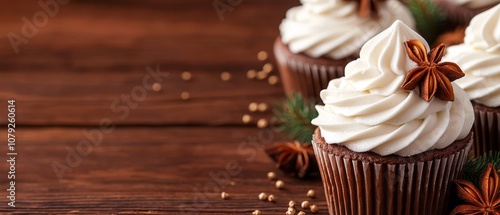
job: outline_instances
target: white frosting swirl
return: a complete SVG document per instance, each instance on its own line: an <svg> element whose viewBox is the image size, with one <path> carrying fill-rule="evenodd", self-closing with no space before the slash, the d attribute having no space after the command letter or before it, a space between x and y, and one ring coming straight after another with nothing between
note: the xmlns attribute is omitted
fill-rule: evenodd
<svg viewBox="0 0 500 215"><path fill-rule="evenodd" d="M388 0L380 3L379 19L375 19L370 17L363 18L358 15L358 3L354 1L338 0L301 0L303 5L289 9L286 15L280 26L281 35L283 43L287 44L292 53L303 53L314 58L323 56L335 59L341 59L358 53L362 45L372 37L388 27L397 19L404 21L408 25L413 27L415 22L409 10L401 3L397 0Z"/></svg>
<svg viewBox="0 0 500 215"><path fill-rule="evenodd" d="M500 13L500 3L498 5L474 17L466 30L466 35L463 44L452 46L447 49L447 54L443 59L448 61L452 61L458 64L466 74L464 78L459 79L455 82L464 89L470 99L478 103L491 107L500 107Z"/></svg>
<svg viewBox="0 0 500 215"><path fill-rule="evenodd" d="M500 0L451 0L449 1L453 1L458 5L466 5L471 8L474 9L482 8L483 7L490 6L496 4L500 2Z"/></svg>
<svg viewBox="0 0 500 215"><path fill-rule="evenodd" d="M410 91L404 90L400 87L408 71L417 65L409 58L404 47L404 42L413 39L420 40L428 47L424 39L411 29L400 21L396 21L392 26L367 42L361 49L360 58L348 64L345 69L346 76L338 79L331 80L327 89L321 91L321 97L325 105L316 107L320 115L311 122L320 128L321 132L327 143L334 144L341 144L356 152L362 152L371 151L381 155L395 154L402 156L411 156L428 150L444 148L456 140L465 138L470 131L474 120L472 106L464 91L452 82L455 95L455 102L449 102L434 98L428 103L420 97L417 89Z"/></svg>

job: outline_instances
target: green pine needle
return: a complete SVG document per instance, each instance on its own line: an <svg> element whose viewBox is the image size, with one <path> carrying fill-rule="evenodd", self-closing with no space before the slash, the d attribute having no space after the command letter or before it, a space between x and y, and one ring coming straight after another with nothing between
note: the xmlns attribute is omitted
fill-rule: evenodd
<svg viewBox="0 0 500 215"><path fill-rule="evenodd" d="M307 100L303 98L300 94L294 94L287 98L282 105L277 105L274 110L276 116L281 124L279 128L283 133L289 137L302 143L310 143L316 126L311 124L311 120L315 118L318 114L315 108L315 103Z"/></svg>
<svg viewBox="0 0 500 215"><path fill-rule="evenodd" d="M464 167L463 179L471 182L478 186L478 184L481 174L486 170L488 163L492 163L494 167L497 171L500 170L500 151L490 151L490 152L476 158L469 158Z"/></svg>
<svg viewBox="0 0 500 215"><path fill-rule="evenodd" d="M426 39L429 44L433 44L440 33L442 33L444 19L436 3L431 0L407 0L407 3L416 21L416 26L421 35Z"/></svg>

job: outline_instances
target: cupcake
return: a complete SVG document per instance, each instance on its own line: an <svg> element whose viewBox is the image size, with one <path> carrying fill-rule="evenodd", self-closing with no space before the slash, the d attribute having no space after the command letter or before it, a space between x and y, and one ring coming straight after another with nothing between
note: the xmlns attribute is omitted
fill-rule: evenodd
<svg viewBox="0 0 500 215"><path fill-rule="evenodd" d="M389 26L397 19L403 20L408 26L414 26L414 20L409 10L398 0L389 0L368 6L360 7L358 1L340 0L301 0L302 5L288 10L285 18L280 25L280 36L275 40L274 50L284 89L287 95L298 92L308 99L318 99L320 91L326 87L331 79L343 76L345 64L356 58L362 45L369 39Z"/></svg>
<svg viewBox="0 0 500 215"><path fill-rule="evenodd" d="M330 214L340 215L371 214L441 215L445 214L451 183L461 171L472 143L472 126L474 117L471 103L464 91L451 81L464 75L458 66L449 62L439 62L444 50L443 46L436 47L427 54L429 47L424 39L401 21L396 21L390 27L368 41L362 48L358 59L348 64L345 69L345 77L331 80L328 86L320 95L325 105L317 105L318 117L312 120L312 124L318 126L313 137L313 144L321 174Z"/></svg>
<svg viewBox="0 0 500 215"><path fill-rule="evenodd" d="M438 6L444 13L450 25L455 26L467 26L473 17L478 14L494 6L500 2L500 0L435 0Z"/></svg>
<svg viewBox="0 0 500 215"><path fill-rule="evenodd" d="M500 151L500 4L474 17L466 30L466 35L463 44L448 47L447 53L444 57L445 60L452 61L458 64L462 69L465 74L465 77L456 81L457 84L464 89L466 93L472 101L476 120L474 125L475 141L473 145L473 155L481 155L491 150Z"/></svg>

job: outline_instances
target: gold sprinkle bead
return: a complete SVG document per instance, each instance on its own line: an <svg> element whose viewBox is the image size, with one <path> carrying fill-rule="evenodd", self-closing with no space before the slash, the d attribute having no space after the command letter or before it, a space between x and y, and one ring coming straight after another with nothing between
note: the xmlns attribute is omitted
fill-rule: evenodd
<svg viewBox="0 0 500 215"><path fill-rule="evenodd" d="M315 191L313 190L309 190L306 195L307 195L307 197L311 198L315 198Z"/></svg>
<svg viewBox="0 0 500 215"><path fill-rule="evenodd" d="M262 215L262 214L260 210L256 210L252 212L252 215Z"/></svg>
<svg viewBox="0 0 500 215"><path fill-rule="evenodd" d="M264 65L262 69L262 71L266 73L266 74L271 72L273 69L273 65L269 63L268 63L264 64Z"/></svg>
<svg viewBox="0 0 500 215"><path fill-rule="evenodd" d="M271 194L271 195L268 196L267 200L270 202L275 202L276 201L276 197L275 196Z"/></svg>
<svg viewBox="0 0 500 215"><path fill-rule="evenodd" d="M257 122L257 127L260 128L264 128L268 126L268 122L267 120L262 118L263 119L259 119Z"/></svg>
<svg viewBox="0 0 500 215"><path fill-rule="evenodd" d="M246 75L247 75L248 80L249 79L253 79L256 78L257 74L257 71L252 69L253 70L249 70Z"/></svg>
<svg viewBox="0 0 500 215"><path fill-rule="evenodd" d="M296 203L295 201L291 200L288 205L290 209L291 208L294 208Z"/></svg>
<svg viewBox="0 0 500 215"><path fill-rule="evenodd" d="M265 103L259 103L257 108L260 112L264 112L267 111L268 107L269 106Z"/></svg>
<svg viewBox="0 0 500 215"><path fill-rule="evenodd" d="M192 74L190 72L186 71L181 74L181 78L185 81L187 81L191 80L192 76Z"/></svg>
<svg viewBox="0 0 500 215"><path fill-rule="evenodd" d="M307 214L303 211L301 211L296 215L305 215Z"/></svg>
<svg viewBox="0 0 500 215"><path fill-rule="evenodd" d="M288 212L293 215L297 212L296 211L295 208L291 207L289 207L287 211Z"/></svg>
<svg viewBox="0 0 500 215"><path fill-rule="evenodd" d="M275 172L268 172L267 175L268 179L270 180L274 180L278 177L277 176Z"/></svg>
<svg viewBox="0 0 500 215"><path fill-rule="evenodd" d="M162 85L158 83L154 83L152 86L153 91L158 92L162 89Z"/></svg>
<svg viewBox="0 0 500 215"><path fill-rule="evenodd" d="M275 183L276 188L279 189L283 189L285 185L283 181L281 180L277 180Z"/></svg>
<svg viewBox="0 0 500 215"><path fill-rule="evenodd" d="M258 197L260 201L261 200L263 201L267 200L268 196L266 193L262 192L263 193L260 193Z"/></svg>
<svg viewBox="0 0 500 215"><path fill-rule="evenodd" d="M259 71L258 73L257 71L257 79L261 80L265 80L263 79L267 78L268 75L269 74L263 71Z"/></svg>
<svg viewBox="0 0 500 215"><path fill-rule="evenodd" d="M258 104L254 102L253 102L249 104L248 108L250 112L256 112L258 108Z"/></svg>
<svg viewBox="0 0 500 215"><path fill-rule="evenodd" d="M310 208L311 212L315 214L318 213L319 209L317 206L318 205L311 205Z"/></svg>
<svg viewBox="0 0 500 215"><path fill-rule="evenodd" d="M231 74L228 72L222 72L221 75L221 80L225 81L229 81L231 78Z"/></svg>
<svg viewBox="0 0 500 215"><path fill-rule="evenodd" d="M185 92L182 92L180 96L182 100L188 100L190 96L188 92L184 91Z"/></svg>
<svg viewBox="0 0 500 215"><path fill-rule="evenodd" d="M228 199L229 199L229 194L225 192L222 192L221 194L221 198L225 200Z"/></svg>
<svg viewBox="0 0 500 215"><path fill-rule="evenodd" d="M267 52L265 51L260 51L259 53L258 51L257 58L259 61L263 61L267 60L268 56Z"/></svg>
<svg viewBox="0 0 500 215"><path fill-rule="evenodd" d="M301 208L305 209L309 208L309 202L307 201L303 201L301 204Z"/></svg>
<svg viewBox="0 0 500 215"><path fill-rule="evenodd" d="M245 125L246 124L250 123L251 119L252 119L250 115L246 114L244 116L243 114L242 121Z"/></svg>
<svg viewBox="0 0 500 215"><path fill-rule="evenodd" d="M277 76L273 75L271 75L268 79L268 83L271 85L276 85L278 83L279 79Z"/></svg>
<svg viewBox="0 0 500 215"><path fill-rule="evenodd" d="M293 211L287 211L286 210L285 215L295 215L295 212Z"/></svg>

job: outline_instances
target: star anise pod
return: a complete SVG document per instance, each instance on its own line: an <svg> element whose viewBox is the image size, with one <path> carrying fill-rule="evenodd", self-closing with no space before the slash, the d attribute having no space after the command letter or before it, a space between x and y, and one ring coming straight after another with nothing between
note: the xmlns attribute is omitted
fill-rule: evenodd
<svg viewBox="0 0 500 215"><path fill-rule="evenodd" d="M276 162L276 166L283 171L287 173L292 173L300 178L304 178L314 171L317 171L317 165L312 145L310 144L302 144L297 141L292 142L284 142L278 143L266 149L266 153Z"/></svg>
<svg viewBox="0 0 500 215"><path fill-rule="evenodd" d="M379 1L384 1L382 0L349 0L351 1L355 1L359 2L359 10L358 12L360 17L366 17L371 16L378 17L379 5Z"/></svg>
<svg viewBox="0 0 500 215"><path fill-rule="evenodd" d="M466 204L457 206L451 213L450 215L481 215L500 215L500 194L499 196L500 182L499 175L491 163L489 163L487 168L481 177L480 185L482 190L480 192L471 182L462 180L455 180L457 188L458 197L468 203Z"/></svg>
<svg viewBox="0 0 500 215"><path fill-rule="evenodd" d="M457 64L450 62L443 62L439 63L445 51L445 44L440 44L428 53L423 43L418 40L410 40L404 43L406 48L407 53L410 59L418 64L418 66L409 71L401 87L406 90L413 90L418 84L420 92L420 97L428 102L435 96L441 100L450 101L454 100L453 88L451 82L465 75Z"/></svg>

